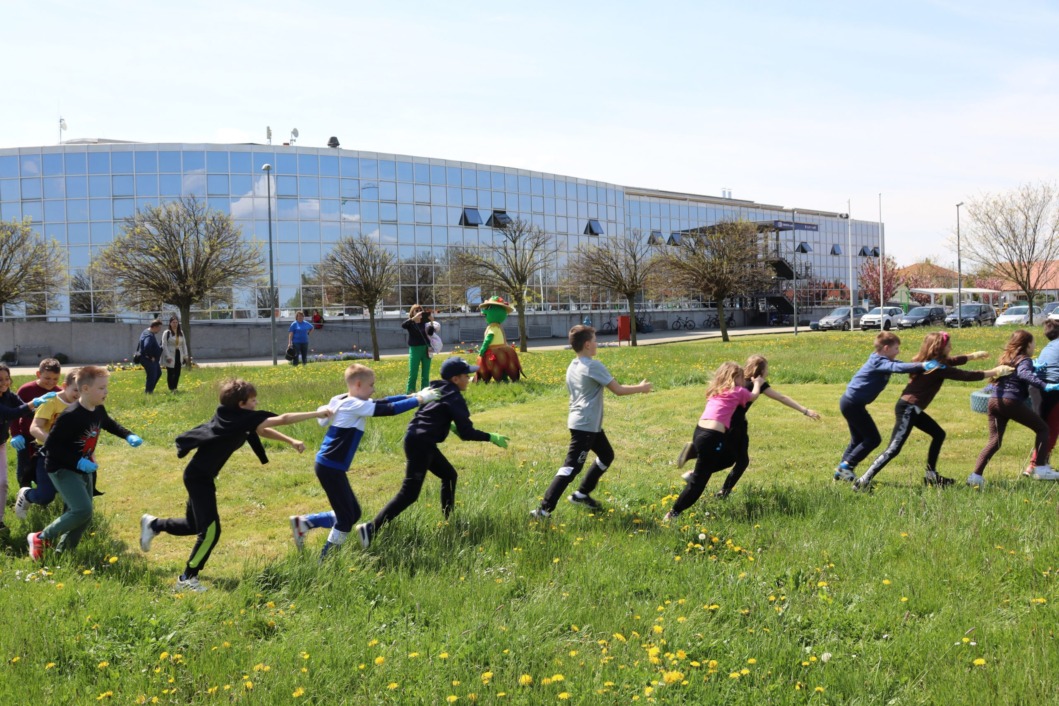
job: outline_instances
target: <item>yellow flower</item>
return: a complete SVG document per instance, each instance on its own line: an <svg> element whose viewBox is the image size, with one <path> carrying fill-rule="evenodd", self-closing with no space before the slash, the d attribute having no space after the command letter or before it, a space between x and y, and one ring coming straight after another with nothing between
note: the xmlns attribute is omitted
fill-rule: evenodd
<svg viewBox="0 0 1059 706"><path fill-rule="evenodd" d="M248 680L244 683L244 688L249 691L253 689L254 687L253 682Z"/></svg>
<svg viewBox="0 0 1059 706"><path fill-rule="evenodd" d="M48 670L54 668L57 664L53 662L50 662L45 665L45 669Z"/></svg>
<svg viewBox="0 0 1059 706"><path fill-rule="evenodd" d="M109 666L109 662L105 661L101 661L97 666L98 669L104 669Z"/></svg>
<svg viewBox="0 0 1059 706"><path fill-rule="evenodd" d="M562 692L557 695L558 700L567 700L570 698L570 694L567 692Z"/></svg>
<svg viewBox="0 0 1059 706"><path fill-rule="evenodd" d="M369 647L373 647L379 643L378 639L373 639L369 641L367 646Z"/></svg>
<svg viewBox="0 0 1059 706"><path fill-rule="evenodd" d="M824 693L826 689L822 686L818 686L814 689L816 693Z"/></svg>
<svg viewBox="0 0 1059 706"><path fill-rule="evenodd" d="M561 674L556 674L551 677L551 678L553 682L560 682L564 681L565 677Z"/></svg>
<svg viewBox="0 0 1059 706"><path fill-rule="evenodd" d="M619 633L613 633L613 638L623 643L627 642L626 638L621 634Z"/></svg>
<svg viewBox="0 0 1059 706"><path fill-rule="evenodd" d="M299 698L304 695L305 691L303 687L297 687L292 693L292 697Z"/></svg>
<svg viewBox="0 0 1059 706"><path fill-rule="evenodd" d="M399 688L399 684L396 682L393 682L389 683L387 688L390 690L395 690Z"/></svg>
<svg viewBox="0 0 1059 706"><path fill-rule="evenodd" d="M374 660L374 665L379 666L383 665L385 661L385 657L381 656L377 656Z"/></svg>
<svg viewBox="0 0 1059 706"><path fill-rule="evenodd" d="M533 679L531 675L527 674L523 674L519 676L518 682L520 686L529 686L533 683Z"/></svg>
<svg viewBox="0 0 1059 706"><path fill-rule="evenodd" d="M754 658L750 658L747 660L747 664L753 665L757 663L757 660Z"/></svg>
<svg viewBox="0 0 1059 706"><path fill-rule="evenodd" d="M681 682L684 678L684 674L678 671L668 671L663 674L663 681L667 684L671 684Z"/></svg>
<svg viewBox="0 0 1059 706"><path fill-rule="evenodd" d="M978 658L973 661L973 665L976 666L983 666L986 664L986 660L982 658Z"/></svg>
<svg viewBox="0 0 1059 706"><path fill-rule="evenodd" d="M86 576L93 574L92 573L94 572L90 569L86 569L81 573Z"/></svg>
<svg viewBox="0 0 1059 706"><path fill-rule="evenodd" d="M111 556L108 560L109 565L110 564L114 564L118 561L118 557L116 556Z"/></svg>
<svg viewBox="0 0 1059 706"><path fill-rule="evenodd" d="M820 581L817 583L817 587L822 588L827 587L828 583L825 581Z"/></svg>
<svg viewBox="0 0 1059 706"><path fill-rule="evenodd" d="M97 697L97 701L101 701L110 698L114 695L112 691L108 690L108 691L102 693Z"/></svg>
<svg viewBox="0 0 1059 706"><path fill-rule="evenodd" d="M439 654L439 658L444 660L449 658L449 654L446 652L442 652Z"/></svg>
<svg viewBox="0 0 1059 706"><path fill-rule="evenodd" d="M445 700L449 703L454 703L459 700L458 699L459 697L455 695L449 695Z"/></svg>

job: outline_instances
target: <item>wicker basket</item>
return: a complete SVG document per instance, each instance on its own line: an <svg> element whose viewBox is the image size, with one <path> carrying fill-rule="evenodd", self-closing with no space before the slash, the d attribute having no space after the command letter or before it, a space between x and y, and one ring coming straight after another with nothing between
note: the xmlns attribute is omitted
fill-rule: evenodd
<svg viewBox="0 0 1059 706"><path fill-rule="evenodd" d="M970 398L970 405L972 412L981 413L986 413L988 403L991 393L980 390L971 393Z"/></svg>

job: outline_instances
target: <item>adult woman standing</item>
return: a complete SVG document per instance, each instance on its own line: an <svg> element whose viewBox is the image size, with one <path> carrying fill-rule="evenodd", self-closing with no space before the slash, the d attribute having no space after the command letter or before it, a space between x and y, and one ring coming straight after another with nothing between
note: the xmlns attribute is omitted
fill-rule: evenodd
<svg viewBox="0 0 1059 706"><path fill-rule="evenodd" d="M430 356L430 342L429 337L433 332L433 325L427 322L429 316L420 304L414 304L409 311L409 318L401 325L407 332L407 343L409 347L409 373L406 387L408 395L421 388L416 386L416 382L421 373L421 387L429 386L431 361Z"/></svg>
<svg viewBox="0 0 1059 706"><path fill-rule="evenodd" d="M295 314L296 320L289 326L288 347L293 346L295 351L294 357L291 364L297 367L299 354L303 364L307 364L308 345L309 341L309 335L314 329L313 324L305 321L305 317L304 312L299 310Z"/></svg>
<svg viewBox="0 0 1059 706"><path fill-rule="evenodd" d="M180 323L176 316L172 316L169 321L168 328L162 333L162 361L166 368L167 374L167 383L169 391L173 392L177 390L182 368L189 358L186 342Z"/></svg>

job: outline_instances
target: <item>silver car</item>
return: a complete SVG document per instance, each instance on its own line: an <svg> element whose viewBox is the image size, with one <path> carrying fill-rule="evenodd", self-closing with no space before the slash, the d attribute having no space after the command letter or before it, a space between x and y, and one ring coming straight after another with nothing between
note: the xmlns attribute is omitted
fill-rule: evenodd
<svg viewBox="0 0 1059 706"><path fill-rule="evenodd" d="M828 315L819 320L819 330L850 330L855 327L859 326L861 318L866 313L866 309L862 307L853 307L851 317L851 308L847 306L836 308Z"/></svg>

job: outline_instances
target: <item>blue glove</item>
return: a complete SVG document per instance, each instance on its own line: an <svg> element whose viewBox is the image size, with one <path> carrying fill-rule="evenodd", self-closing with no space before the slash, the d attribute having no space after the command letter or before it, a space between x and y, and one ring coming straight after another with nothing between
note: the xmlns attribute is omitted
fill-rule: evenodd
<svg viewBox="0 0 1059 706"><path fill-rule="evenodd" d="M36 408L40 406L45 402L57 396L58 392L56 391L51 391L41 396L34 398L31 402L32 406Z"/></svg>
<svg viewBox="0 0 1059 706"><path fill-rule="evenodd" d="M946 366L937 361L932 360L924 363L923 365L925 372L930 372L936 369L942 369L946 367Z"/></svg>
<svg viewBox="0 0 1059 706"><path fill-rule="evenodd" d="M136 447L140 446L143 442L142 438L134 434L130 434L130 435L126 437L126 440L131 447Z"/></svg>
<svg viewBox="0 0 1059 706"><path fill-rule="evenodd" d="M1045 386L1044 391L1047 392L1052 392L1059 391L1059 383L1050 383Z"/></svg>
<svg viewBox="0 0 1059 706"><path fill-rule="evenodd" d="M26 443L25 439L23 435L16 435L10 439L11 446L17 450L17 451L21 451L25 449Z"/></svg>
<svg viewBox="0 0 1059 706"><path fill-rule="evenodd" d="M90 459L86 457L82 457L76 465L76 469L84 473L93 473L98 469L98 465Z"/></svg>

